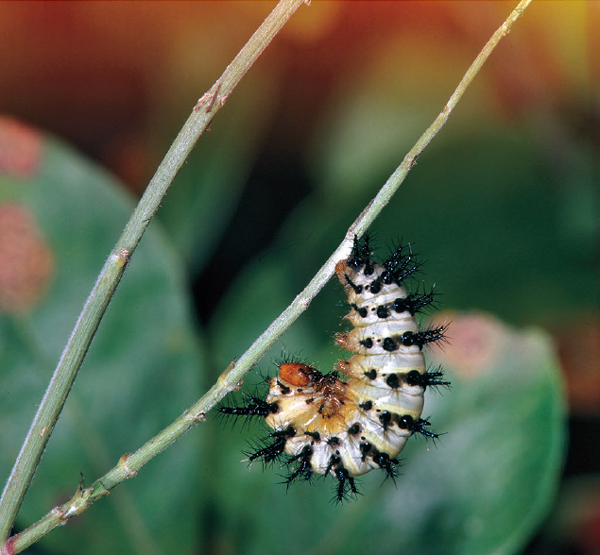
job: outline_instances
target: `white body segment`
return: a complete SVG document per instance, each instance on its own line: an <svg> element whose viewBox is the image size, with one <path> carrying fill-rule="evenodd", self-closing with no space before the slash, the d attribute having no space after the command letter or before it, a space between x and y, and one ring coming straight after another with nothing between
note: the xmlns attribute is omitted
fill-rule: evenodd
<svg viewBox="0 0 600 555"><path fill-rule="evenodd" d="M384 470L389 478L396 477L397 457L412 434L418 432L428 437L438 437L424 428L430 424L421 418L425 388L432 385L448 385L438 379L442 376L441 371L428 372L422 351L423 345L443 338L444 327L421 331L414 316L415 312L433 302L434 292L408 295L400 283L417 269L411 253L403 256L403 248L397 249L383 265L371 261L367 238L362 244L356 238L350 257L336 264L336 273L346 292L351 310L346 319L354 326L350 332L337 335L337 344L354 354L349 359L339 361L335 372L324 374L306 364L294 361L281 363L279 375L269 380L269 392L265 401L253 397L246 408L224 408L223 412L265 417L267 423L273 430L263 448L249 456L250 461L257 459L270 462L286 453L285 462L291 470L287 483L299 478L310 479L312 473L333 475L338 481L336 499L340 502L348 496L357 493L353 478L377 468Z"/></svg>
<svg viewBox="0 0 600 555"><path fill-rule="evenodd" d="M300 386L279 376L270 380L270 390L266 401L280 407L277 412L267 417L267 423L276 430L294 429L295 434L285 443L285 452L295 458L303 460L303 453L310 451L305 457L313 472L334 474L342 467L352 477L360 476L395 459L415 430L411 423L418 422L422 413L425 382L406 380L409 372L425 375L426 367L421 347L417 344L403 345L403 335L408 332L418 335L419 329L417 321L407 309L402 310L402 301L407 299L406 291L394 281L383 283L387 269L380 264L360 265L357 269L342 261L336 270L348 296L351 311L347 318L355 327L348 333L339 335L337 341L342 347L356 354L348 360L340 361L336 369L348 377L344 382L332 374L324 375L310 367L303 372L309 379ZM365 275L366 266L373 271Z"/></svg>

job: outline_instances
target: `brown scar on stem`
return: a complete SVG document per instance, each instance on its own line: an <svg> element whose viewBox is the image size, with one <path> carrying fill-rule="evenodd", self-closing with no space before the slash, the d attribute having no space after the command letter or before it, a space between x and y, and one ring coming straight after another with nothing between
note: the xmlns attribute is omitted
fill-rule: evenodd
<svg viewBox="0 0 600 555"><path fill-rule="evenodd" d="M124 453L120 458L118 462L118 466L125 474L129 478L137 476L137 471L130 468L127 463L128 459L131 457L131 453Z"/></svg>
<svg viewBox="0 0 600 555"><path fill-rule="evenodd" d="M131 253L129 249L124 248L119 251L119 261L121 266L125 266L129 264L131 261Z"/></svg>
<svg viewBox="0 0 600 555"><path fill-rule="evenodd" d="M203 95L198 101L195 107L194 106L194 111L197 111L201 108L208 103L208 105L205 110L206 113L209 113L212 109L217 99L222 85L222 81L220 79L214 92L208 92ZM221 102L221 106L223 105L224 101L222 98ZM224 97L226 99L228 95Z"/></svg>

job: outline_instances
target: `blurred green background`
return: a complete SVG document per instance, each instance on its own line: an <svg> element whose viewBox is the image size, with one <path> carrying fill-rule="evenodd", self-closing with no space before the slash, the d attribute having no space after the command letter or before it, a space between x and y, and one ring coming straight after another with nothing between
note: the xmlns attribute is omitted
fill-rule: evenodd
<svg viewBox="0 0 600 555"><path fill-rule="evenodd" d="M374 472L362 478L361 498L340 508L330 505L330 481L295 485L286 493L277 469L246 468L241 451L268 431L258 424L232 427L211 416L103 501L29 550L41 553L324 553L464 553L600 554L600 386L599 251L599 39L591 32L600 22L599 2L534 2L498 48L372 230L381 258L397 242L410 242L425 264L413 287L437 285L443 310L435 318L450 321L448 345L426 353L432 364L442 363L454 385L451 390L427 394L425 413L443 435L438 443L411 440L396 487ZM208 389L232 359L239 356L306 284L343 237L346 230L442 108L472 60L517 2L313 2L301 8L244 78L184 166L137 251L89 353L20 514L17 527L24 528L72 495L82 471L87 485L169 423ZM7 476L45 388L89 290L137 199L198 98L209 88L276 3L272 2L0 2L0 283L0 476ZM271 374L283 347L328 372L341 355L332 340L346 311L340 287L332 281L244 383L250 392Z"/></svg>

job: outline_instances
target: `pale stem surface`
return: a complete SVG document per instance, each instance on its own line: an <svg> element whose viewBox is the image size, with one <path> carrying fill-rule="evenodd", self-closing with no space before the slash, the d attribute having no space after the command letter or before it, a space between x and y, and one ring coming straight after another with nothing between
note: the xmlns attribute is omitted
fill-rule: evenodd
<svg viewBox="0 0 600 555"><path fill-rule="evenodd" d="M497 44L509 31L531 0L522 0L488 42L468 70L442 111L409 152L375 197L349 228L343 241L307 286L244 354L239 360L235 361L224 371L215 384L200 400L187 410L175 421L134 453L123 455L117 466L87 488L80 484L73 498L61 506L56 507L38 522L19 534L12 537L0 551L0 555L19 553L55 528L67 522L69 518L83 512L98 498L108 494L112 488L121 482L136 475L137 471L147 462L167 447L192 427L205 419L205 414L228 393L237 387L245 373L250 370L295 320L309 305L314 297L333 275L335 264L349 255L354 236L361 236L371 224L402 183L418 157L445 124L450 114ZM199 102L211 102L207 124L215 113L214 106L218 104L219 89L223 90L224 76ZM194 115L193 113L168 154L182 147L177 145ZM117 253L122 250L127 229L133 225L131 221L115 249ZM148 221L138 217L136 228L144 224L135 245L139 240ZM298 6L300 2L286 2L290 11L288 17ZM162 197L159 196L148 219L154 214ZM178 169L195 141L196 137L179 164Z"/></svg>
<svg viewBox="0 0 600 555"><path fill-rule="evenodd" d="M42 455L102 317L137 246L173 180L201 135L217 112L223 105L239 81L276 34L304 0L281 0L238 54L209 92L200 99L161 163L113 250L109 256L90 295L87 300L57 366L29 430L0 499L0 546L4 543L9 534L21 504L41 459Z"/></svg>

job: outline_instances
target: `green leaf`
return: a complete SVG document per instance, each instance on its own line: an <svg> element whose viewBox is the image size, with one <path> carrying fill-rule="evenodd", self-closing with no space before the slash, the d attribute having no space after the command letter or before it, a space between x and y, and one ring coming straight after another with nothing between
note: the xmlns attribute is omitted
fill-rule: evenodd
<svg viewBox="0 0 600 555"><path fill-rule="evenodd" d="M557 362L551 343L542 332L511 329L487 315L450 316L449 344L426 354L431 365L442 363L453 386L449 391L427 391L424 417L430 417L436 431L444 434L435 442L413 437L402 455L403 467L395 485L375 471L361 478L361 497L341 507L329 505L333 479L316 477L315 484L293 484L286 493L279 476L286 472L275 465L264 470L257 465L231 464L231 457L222 468L224 473L215 477L213 487L222 493L219 512L223 528L234 545L244 545L247 553L263 553L272 545L285 545L288 553L364 553L375 547L379 554L411 553L516 554L531 537L551 507L560 475L565 449L565 401ZM221 307L217 337L236 335L238 315L255 313L249 305L283 301L280 292L286 278L264 259L259 267L252 266L239 282L246 288ZM244 426L241 431L219 429L220 445L236 462L235 443L240 451L268 435L266 427L257 423ZM293 346L312 336L306 356L312 360L318 325L304 327L300 321L288 345ZM272 375L277 371L267 362L260 371ZM254 378L249 376L245 389L252 392ZM321 351L336 352L331 343ZM300 329L313 332L302 338ZM316 364L327 371L321 359ZM275 281L264 282L265 274Z"/></svg>
<svg viewBox="0 0 600 555"><path fill-rule="evenodd" d="M190 312L188 289L177 254L154 222L137 249L92 344L18 516L18 526L24 528L74 494L82 472L86 486L114 466L123 453L133 451L169 423L200 396L203 365ZM115 180L65 145L29 129L29 143L24 142L22 155L31 159L27 173L7 167L0 176L0 211L19 215L29 226L31 235L51 261L45 283L23 300L13 290L0 315L0 366L1 370L0 439L0 475L7 477L67 339L108 253L118 238L134 205ZM194 505L197 494L197 465L199 432L193 432L144 468L136 479L123 484L74 523L45 537L42 544L62 553L85 553L182 552L197 541ZM14 122L2 120L3 133L23 133L14 129ZM27 268L13 255L13 264L26 274ZM0 277L0 288L9 287ZM156 534L168 528L171 534Z"/></svg>

